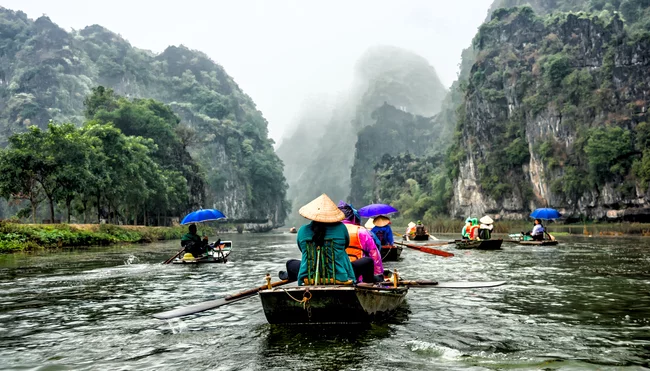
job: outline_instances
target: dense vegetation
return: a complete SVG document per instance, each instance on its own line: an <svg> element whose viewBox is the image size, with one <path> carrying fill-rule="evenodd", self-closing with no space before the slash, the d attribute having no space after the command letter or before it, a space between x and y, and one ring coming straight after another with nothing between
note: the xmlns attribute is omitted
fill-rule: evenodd
<svg viewBox="0 0 650 371"><path fill-rule="evenodd" d="M10 136L24 131L33 124L45 130L49 121L74 124L79 127L90 119L103 123L116 119L115 114L125 119L113 124L127 135L138 135L160 141L150 155L165 167L177 169L186 177L193 196L191 202L219 208L232 220L267 222L276 225L281 225L290 206L285 199L287 185L283 177L283 165L273 151L272 142L268 137L267 123L252 101L223 69L204 54L184 47L171 46L159 55L132 47L126 40L98 25L90 26L78 31L66 32L44 16L32 21L23 13L0 8L0 96L4 104L0 105L0 144L7 144ZM117 98L104 113L85 111L84 100L100 84L126 99ZM167 129L160 133L152 133L150 118L134 116L128 111L141 109L159 114ZM205 175L205 183L191 176L198 173L197 163ZM180 128L174 133L179 139L172 139L172 127ZM183 148L196 160L189 162ZM166 108L150 99L169 104Z"/></svg>
<svg viewBox="0 0 650 371"><path fill-rule="evenodd" d="M121 243L133 243L150 242L158 240L165 240L178 239L187 232L186 226L168 227L120 226L105 224L85 224L81 225L69 224L45 225L27 225L0 221L0 253L9 253L23 251L30 251L38 249L53 249L83 246L94 246ZM217 231L207 226L201 226L201 232L213 236Z"/></svg>
<svg viewBox="0 0 650 371"><path fill-rule="evenodd" d="M28 200L30 205L18 214L24 217L30 216L34 222L39 203L44 200L48 202L50 220L55 220L55 204L65 205L68 223L73 213L84 221L106 218L110 221L137 224L139 219L145 224L161 224L160 218L178 217L201 204L204 180L176 132L182 130L178 125L178 119L168 107L152 100L128 100L115 96L112 91L99 86L86 101L86 113L89 120L81 129L71 124L56 124L51 122L45 131L33 125L25 132L12 135L9 139L9 146L0 152L0 195L11 201ZM95 209L96 218L89 218L90 209ZM127 126L123 129L137 135L126 135L119 126Z"/></svg>

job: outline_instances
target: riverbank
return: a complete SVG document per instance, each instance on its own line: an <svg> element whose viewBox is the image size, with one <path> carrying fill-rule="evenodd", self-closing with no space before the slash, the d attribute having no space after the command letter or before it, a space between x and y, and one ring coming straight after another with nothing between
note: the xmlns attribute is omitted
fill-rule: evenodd
<svg viewBox="0 0 650 371"><path fill-rule="evenodd" d="M612 223L597 223L591 222L587 223L565 224L559 222L545 221L545 225L551 233L566 235L607 236L650 236L650 223L626 223L622 222ZM425 226L430 233L435 234L456 233L460 234L465 222L461 220L443 219L436 219L432 220L423 220ZM532 227L532 221L503 220L494 223L494 229L493 233L504 234L518 233L521 231L529 231ZM409 221L402 221L396 218L392 223L394 232L403 233Z"/></svg>
<svg viewBox="0 0 650 371"><path fill-rule="evenodd" d="M154 227L101 224L23 224L0 221L0 253L9 253L42 249L57 249L71 247L106 245L121 243L143 243L162 240L180 239L183 234L187 232L187 226L165 227ZM208 226L200 226L199 233L205 233L211 237L216 235L216 229Z"/></svg>

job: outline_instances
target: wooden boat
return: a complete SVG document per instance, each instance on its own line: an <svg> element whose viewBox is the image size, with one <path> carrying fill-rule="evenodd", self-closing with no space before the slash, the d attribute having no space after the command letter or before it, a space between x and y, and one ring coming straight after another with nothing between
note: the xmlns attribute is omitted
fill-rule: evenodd
<svg viewBox="0 0 650 371"><path fill-rule="evenodd" d="M172 264L189 264L194 265L198 264L221 263L226 263L232 249L232 241L221 241L221 245L224 245L222 249L211 247L205 255L201 257L193 259L183 259L183 255L178 257L172 261Z"/></svg>
<svg viewBox="0 0 650 371"><path fill-rule="evenodd" d="M429 234L425 232L425 234L415 235L412 239L412 240L417 241L422 241L429 240Z"/></svg>
<svg viewBox="0 0 650 371"><path fill-rule="evenodd" d="M390 246L392 245L385 245L381 247L381 251L380 252L382 257L382 261L397 261L402 253L403 247L399 245L395 246L396 245Z"/></svg>
<svg viewBox="0 0 650 371"><path fill-rule="evenodd" d="M551 246L558 245L559 242L556 240L549 240L535 241L532 240L528 241L514 241L521 245L543 246Z"/></svg>
<svg viewBox="0 0 650 371"><path fill-rule="evenodd" d="M508 236L512 239L508 242L516 243L521 245L538 246L551 246L558 245L560 241L554 240L535 240L529 239L525 240L524 238L529 238L531 237L526 237L520 234L511 234Z"/></svg>
<svg viewBox="0 0 650 371"><path fill-rule="evenodd" d="M356 286L344 285L301 286L286 288L275 288L259 291L259 294L267 321L272 324L298 325L313 324L356 324L372 322L385 318L395 312L403 302L408 291L408 287L400 286L396 288L379 285L368 285L362 284Z"/></svg>
<svg viewBox="0 0 650 371"><path fill-rule="evenodd" d="M490 250L496 250L500 249L504 239L490 239L488 240L455 240L456 247L459 249L469 249Z"/></svg>
<svg viewBox="0 0 650 371"><path fill-rule="evenodd" d="M297 231L295 227L291 227L289 231L289 233L297 233Z"/></svg>

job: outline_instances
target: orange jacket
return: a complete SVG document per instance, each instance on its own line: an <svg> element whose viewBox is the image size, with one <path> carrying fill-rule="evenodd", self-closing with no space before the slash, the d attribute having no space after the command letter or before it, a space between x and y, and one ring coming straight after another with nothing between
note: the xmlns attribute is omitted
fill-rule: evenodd
<svg viewBox="0 0 650 371"><path fill-rule="evenodd" d="M346 252L349 257L351 262L353 262L363 257L363 252L359 238L358 234L359 226L350 224L345 224L346 229L347 228L350 239L349 245L346 249Z"/></svg>

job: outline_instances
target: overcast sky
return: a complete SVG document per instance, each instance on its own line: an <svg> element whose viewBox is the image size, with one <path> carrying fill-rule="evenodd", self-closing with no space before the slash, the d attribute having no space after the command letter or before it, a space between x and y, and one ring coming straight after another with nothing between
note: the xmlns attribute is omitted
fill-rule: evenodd
<svg viewBox="0 0 650 371"><path fill-rule="evenodd" d="M350 84L355 61L368 47L379 44L393 45L414 51L429 60L447 87L456 79L462 49L468 46L487 13L491 0L227 0L187 0L181 1L159 0L115 0L102 2L85 0L0 0L0 5L15 10L22 10L34 19L45 14L61 27L79 29L91 24L99 24L123 36L135 47L161 52L169 45L181 44L204 52L224 67L246 93L250 95L269 122L270 135L277 143L298 112L305 96L323 92L335 92L343 90Z"/></svg>

